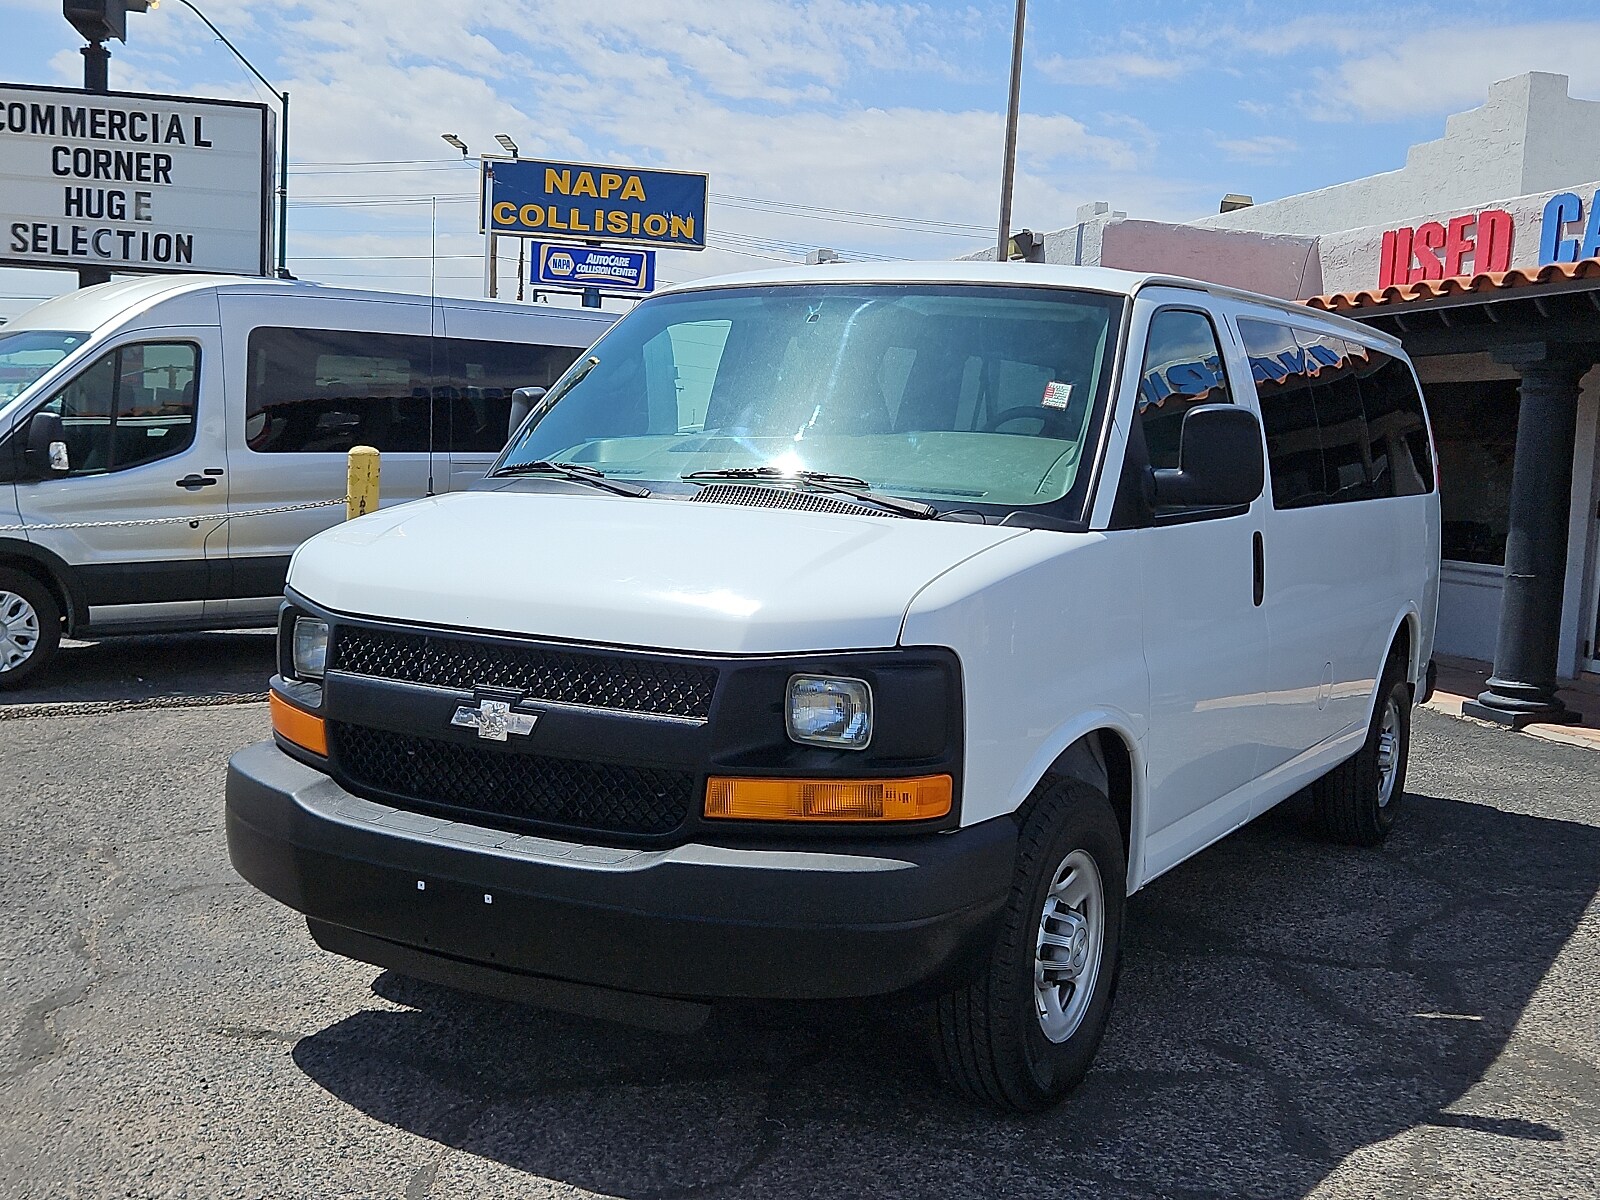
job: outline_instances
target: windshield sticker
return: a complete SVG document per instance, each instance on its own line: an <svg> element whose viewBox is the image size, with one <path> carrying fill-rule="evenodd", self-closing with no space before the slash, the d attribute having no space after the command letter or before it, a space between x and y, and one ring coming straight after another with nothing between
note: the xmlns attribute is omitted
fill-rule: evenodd
<svg viewBox="0 0 1600 1200"><path fill-rule="evenodd" d="M1043 406L1058 409L1066 409L1069 403L1072 389L1071 383L1052 381L1046 384L1041 402Z"/></svg>

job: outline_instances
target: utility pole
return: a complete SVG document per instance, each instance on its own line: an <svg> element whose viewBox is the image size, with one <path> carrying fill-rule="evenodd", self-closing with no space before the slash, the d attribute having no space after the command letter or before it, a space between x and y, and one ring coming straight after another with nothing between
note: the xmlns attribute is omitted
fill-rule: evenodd
<svg viewBox="0 0 1600 1200"><path fill-rule="evenodd" d="M996 262L1003 262L1008 260L1019 110L1025 22L1026 0L1016 0L1015 24L1013 40L1008 113L1006 127Z"/></svg>

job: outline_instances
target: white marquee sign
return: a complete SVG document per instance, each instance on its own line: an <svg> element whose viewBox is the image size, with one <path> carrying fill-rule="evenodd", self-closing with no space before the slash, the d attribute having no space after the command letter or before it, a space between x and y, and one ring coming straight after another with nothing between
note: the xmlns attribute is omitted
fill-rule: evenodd
<svg viewBox="0 0 1600 1200"><path fill-rule="evenodd" d="M98 94L72 90L0 83L0 264L27 267L97 267L116 272L186 271L262 275L267 271L271 157L269 117L265 105L127 93Z"/></svg>

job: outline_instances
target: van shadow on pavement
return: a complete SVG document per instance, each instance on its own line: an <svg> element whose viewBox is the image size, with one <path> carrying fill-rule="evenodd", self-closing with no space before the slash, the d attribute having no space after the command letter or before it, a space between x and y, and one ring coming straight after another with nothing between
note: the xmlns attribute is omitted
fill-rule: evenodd
<svg viewBox="0 0 1600 1200"><path fill-rule="evenodd" d="M704 1031L681 1039L482 1001L385 973L373 987L406 1010L359 1012L297 1043L293 1059L315 1083L368 1115L415 1135L540 1176L614 1196L876 1194L927 1196L1011 1195L1087 1185L1096 1196L1303 1196L1356 1149L1417 1126L1445 1126L1537 1142L1562 1141L1566 1132L1534 1120L1444 1112L1484 1075L1600 885L1600 828L1414 793L1399 831L1380 852L1327 847L1302 833L1303 805L1296 799L1148 887L1132 900L1124 976L1109 1032L1087 1083L1059 1110L1026 1120L970 1109L941 1088L909 1023L874 1012L874 1005L740 1007L720 1013ZM1540 1093L1571 1093L1591 1069L1534 1046L1523 1067Z"/></svg>
<svg viewBox="0 0 1600 1200"><path fill-rule="evenodd" d="M245 695L264 698L270 676L275 672L275 631L269 629L120 637L98 642L65 641L57 659L23 689L0 691L0 707L46 703L148 702L166 699Z"/></svg>

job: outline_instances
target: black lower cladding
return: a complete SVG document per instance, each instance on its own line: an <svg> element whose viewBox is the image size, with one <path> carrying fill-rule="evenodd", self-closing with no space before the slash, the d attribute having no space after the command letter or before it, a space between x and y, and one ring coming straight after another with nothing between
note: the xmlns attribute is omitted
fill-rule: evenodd
<svg viewBox="0 0 1600 1200"><path fill-rule="evenodd" d="M522 753L470 743L454 742L336 722L330 727L331 749L343 773L358 790L405 798L408 807L432 808L511 828L559 826L615 833L655 835L671 832L683 823L693 798L695 775L685 771L584 761Z"/></svg>

